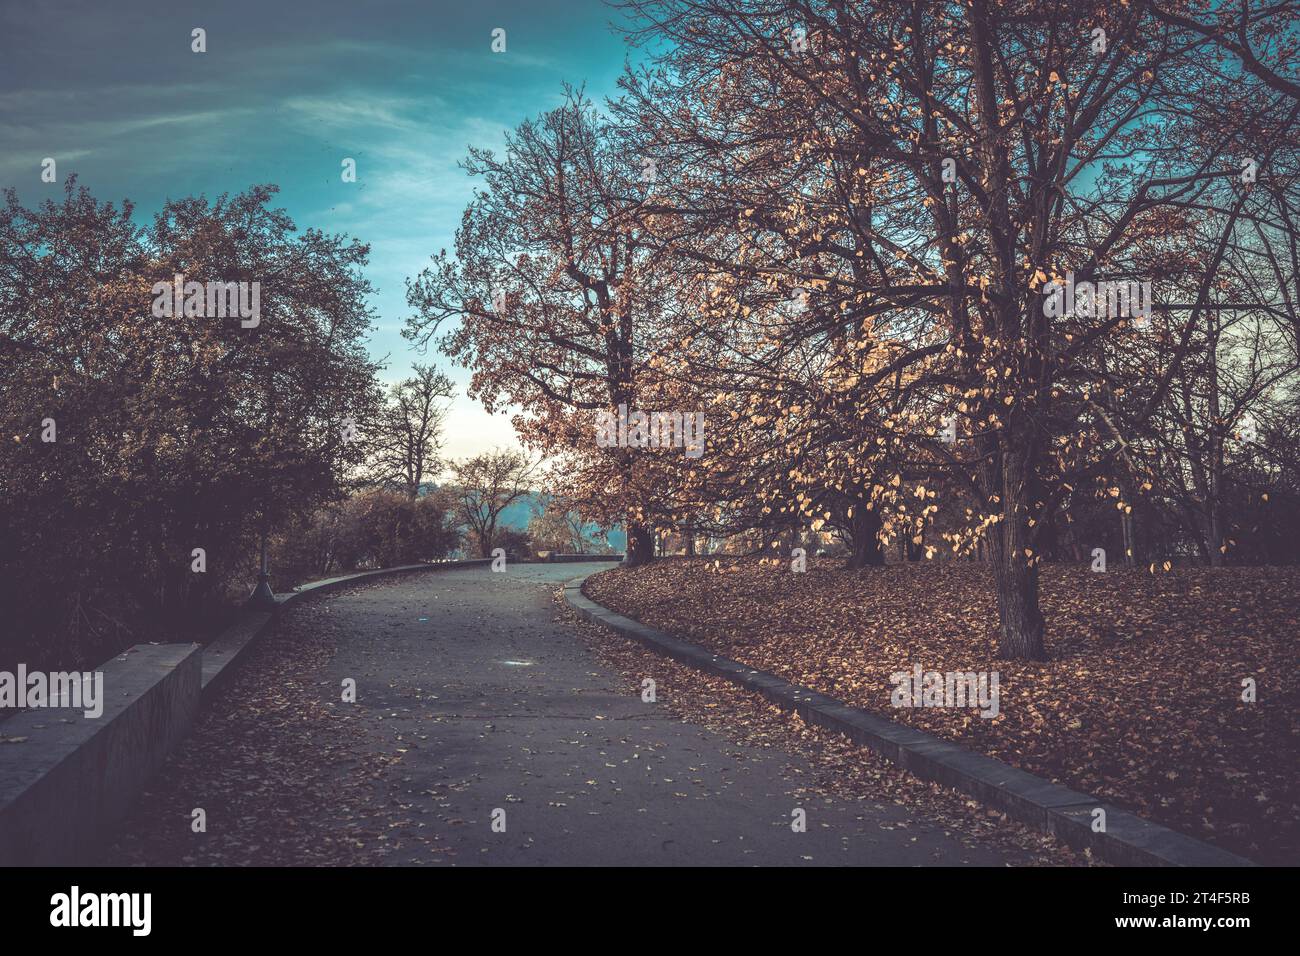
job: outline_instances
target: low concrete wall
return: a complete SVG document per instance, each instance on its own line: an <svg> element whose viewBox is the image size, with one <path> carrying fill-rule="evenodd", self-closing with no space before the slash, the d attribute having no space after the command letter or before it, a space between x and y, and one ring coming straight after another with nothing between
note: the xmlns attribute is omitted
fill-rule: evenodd
<svg viewBox="0 0 1300 956"><path fill-rule="evenodd" d="M422 571L449 570L488 566L493 562L490 558L423 563L357 572L305 584L286 594L277 596L283 604L290 604L306 596L322 593L359 583L375 578L397 574Z"/></svg>
<svg viewBox="0 0 1300 956"><path fill-rule="evenodd" d="M554 563L575 562L573 563L606 561L619 562L624 559L624 554L567 554L551 553L543 560Z"/></svg>
<svg viewBox="0 0 1300 956"><path fill-rule="evenodd" d="M142 787L188 730L201 704L201 652L198 644L163 645L137 645L102 665L104 706L99 718L86 718L82 711L65 708L36 709L16 714L0 725L7 742L0 742L0 865L62 865L85 861L125 815Z"/></svg>

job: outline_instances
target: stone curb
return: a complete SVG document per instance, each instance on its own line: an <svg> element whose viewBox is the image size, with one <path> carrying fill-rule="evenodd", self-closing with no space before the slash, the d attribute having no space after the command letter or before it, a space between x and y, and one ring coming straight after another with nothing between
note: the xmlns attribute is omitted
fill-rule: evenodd
<svg viewBox="0 0 1300 956"><path fill-rule="evenodd" d="M574 553L551 553L547 557L537 559L542 563L575 563L608 561L613 562L620 562L624 560L624 554L597 555Z"/></svg>
<svg viewBox="0 0 1300 956"><path fill-rule="evenodd" d="M568 582L564 588L565 603L587 620L601 624L686 664L736 683L800 714L806 721L842 733L859 745L866 746L923 779L933 781L965 793L1023 823L1049 833L1074 848L1091 850L1095 857L1122 866L1181 866L1254 867L1254 862L1146 820L1099 799L1061 786L950 742L846 704L828 696L709 652L704 648L619 614L588 599L581 588L589 574ZM1106 833L1092 832L1093 809L1105 810Z"/></svg>

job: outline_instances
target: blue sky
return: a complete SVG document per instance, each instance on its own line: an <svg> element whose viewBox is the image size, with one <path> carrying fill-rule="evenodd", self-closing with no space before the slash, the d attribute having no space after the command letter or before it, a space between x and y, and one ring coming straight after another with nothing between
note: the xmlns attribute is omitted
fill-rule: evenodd
<svg viewBox="0 0 1300 956"><path fill-rule="evenodd" d="M72 172L101 200L132 199L145 220L167 199L201 193L213 196L268 182L281 186L279 202L299 224L355 236L373 246L368 276L376 288L377 327L369 347L376 357L390 356L385 381L398 380L419 357L399 335L405 315L404 284L438 249L449 247L474 183L457 165L469 144L498 148L507 129L559 102L563 82L584 84L596 100L612 93L629 49L609 24L622 14L597 0L498 0L399 2L323 0L40 0L0 0L0 186L13 186L27 204L61 195L62 186L40 183L41 160L54 156L60 183ZM514 441L507 416L490 417L461 394L448 421L447 453L456 458ZM207 53L191 52L191 30L206 29ZM356 159L358 182L341 182L341 161ZM506 30L506 53L491 52L493 29ZM468 373L452 372L462 389Z"/></svg>

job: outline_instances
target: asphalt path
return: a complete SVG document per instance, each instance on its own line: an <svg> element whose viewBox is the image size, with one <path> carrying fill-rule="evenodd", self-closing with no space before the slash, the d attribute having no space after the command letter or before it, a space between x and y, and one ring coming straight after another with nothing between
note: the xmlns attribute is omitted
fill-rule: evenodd
<svg viewBox="0 0 1300 956"><path fill-rule="evenodd" d="M966 848L939 827L890 802L796 797L798 756L737 745L720 734L672 716L663 705L616 689L620 682L589 653L573 626L558 618L552 598L559 583L608 564L515 565L499 573L483 568L411 574L320 600L327 601L337 649L313 681L332 706L365 723L375 746L396 759L376 781L376 799L401 808L390 825L399 832L415 829L434 838L441 850L431 857L426 844L409 840L384 856L388 864L515 865L1000 865L998 852ZM356 681L357 702L344 703L334 695L347 679ZM807 825L801 833L795 826L801 809Z"/></svg>

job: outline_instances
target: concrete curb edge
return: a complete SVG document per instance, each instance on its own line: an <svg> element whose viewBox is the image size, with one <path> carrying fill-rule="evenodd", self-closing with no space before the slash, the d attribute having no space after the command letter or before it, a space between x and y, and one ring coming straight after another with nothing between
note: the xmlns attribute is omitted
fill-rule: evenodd
<svg viewBox="0 0 1300 956"><path fill-rule="evenodd" d="M796 712L808 722L842 733L859 745L866 746L923 779L937 782L973 797L1020 822L1053 835L1072 847L1091 850L1096 857L1119 866L1183 866L1256 867L1254 862L1149 821L1099 799L1061 786L950 742L846 704L831 697L714 654L704 648L617 613L589 599L582 590L587 574L564 584L565 603L585 619L607 627L683 663L734 682ZM1105 810L1106 832L1092 831L1093 812L1097 807Z"/></svg>

